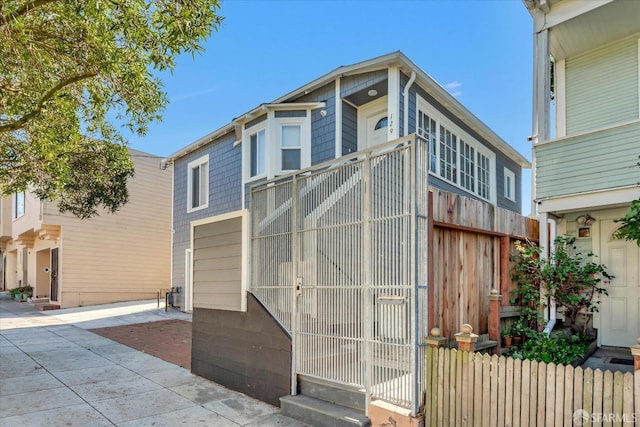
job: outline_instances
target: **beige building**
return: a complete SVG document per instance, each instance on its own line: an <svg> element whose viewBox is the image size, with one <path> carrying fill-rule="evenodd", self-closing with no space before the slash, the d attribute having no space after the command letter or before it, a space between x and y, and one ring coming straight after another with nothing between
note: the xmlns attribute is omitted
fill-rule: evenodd
<svg viewBox="0 0 640 427"><path fill-rule="evenodd" d="M2 285L5 290L28 285L33 286L33 296L46 297L63 308L131 300L154 298L158 290L170 287L171 213L171 172L160 168L161 158L130 149L135 168L135 175L129 182L129 202L115 214L104 213L87 220L81 220L69 214L60 214L55 204L41 201L28 192L2 198L0 210L0 248L3 260Z"/></svg>

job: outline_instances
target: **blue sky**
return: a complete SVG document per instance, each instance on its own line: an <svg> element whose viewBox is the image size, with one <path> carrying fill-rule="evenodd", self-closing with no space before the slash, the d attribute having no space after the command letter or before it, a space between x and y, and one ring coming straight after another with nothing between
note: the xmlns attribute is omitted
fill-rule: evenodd
<svg viewBox="0 0 640 427"><path fill-rule="evenodd" d="M152 124L146 137L130 137L131 147L163 156L170 154L264 102L268 102L338 67L399 50L458 98L467 108L530 160L530 144L526 141L531 132L532 55L532 20L521 0L504 0L326 1L226 0L222 3L220 12L225 18L223 25L207 42L205 52L193 58L189 55L181 57L173 74L162 75L170 101L162 122ZM529 212L529 173L523 179L523 210Z"/></svg>

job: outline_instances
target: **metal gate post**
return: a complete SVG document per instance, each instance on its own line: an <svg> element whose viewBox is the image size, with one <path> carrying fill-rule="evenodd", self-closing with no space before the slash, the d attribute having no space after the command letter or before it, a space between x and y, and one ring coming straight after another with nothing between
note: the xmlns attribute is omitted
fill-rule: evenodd
<svg viewBox="0 0 640 427"><path fill-rule="evenodd" d="M373 317L372 312L373 296L371 292L371 238L371 193L372 189L371 180L371 151L368 151L363 160L363 194L361 220L362 222L362 247L361 280L363 281L362 304L364 311L364 323L363 327L364 337L363 349L364 369L365 409L365 414L368 415L368 410L371 397L371 391L372 376L370 354L370 348L372 340Z"/></svg>
<svg viewBox="0 0 640 427"><path fill-rule="evenodd" d="M290 234L291 238L292 282L291 332L292 346L291 369L291 395L297 395L297 360L299 356L298 339L298 298L302 291L302 284L298 277L299 257L298 226L298 178L295 174L292 179L291 190L291 230Z"/></svg>
<svg viewBox="0 0 640 427"><path fill-rule="evenodd" d="M410 309L411 341L412 345L411 356L411 365L413 390L412 403L412 415L415 415L419 406L419 397L420 393L419 386L419 374L420 370L418 364L420 361L417 356L419 343L418 340L419 322L417 285L418 286L417 276L418 261L417 263L418 252L417 223L418 201L416 171L417 163L417 140L414 136L409 145L409 155L410 169L409 173L410 197L409 205L410 211L410 246L411 250L410 257L410 295L411 305Z"/></svg>

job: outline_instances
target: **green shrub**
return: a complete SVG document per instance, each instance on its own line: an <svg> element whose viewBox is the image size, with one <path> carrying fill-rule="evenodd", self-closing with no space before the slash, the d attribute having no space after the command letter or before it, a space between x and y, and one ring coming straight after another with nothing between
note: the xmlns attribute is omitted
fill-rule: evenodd
<svg viewBox="0 0 640 427"><path fill-rule="evenodd" d="M591 338L582 334L573 335L568 338L556 335L548 336L543 333L538 333L530 335L519 349L513 349L506 354L516 358L531 360L541 362L567 365L585 354L589 346Z"/></svg>

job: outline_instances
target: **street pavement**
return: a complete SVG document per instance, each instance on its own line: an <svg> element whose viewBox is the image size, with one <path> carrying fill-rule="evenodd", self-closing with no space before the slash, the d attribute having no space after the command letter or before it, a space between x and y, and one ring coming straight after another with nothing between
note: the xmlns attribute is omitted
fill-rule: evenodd
<svg viewBox="0 0 640 427"><path fill-rule="evenodd" d="M41 312L29 304L12 301L4 294L0 294L0 427L25 426L155 426L259 426L304 427L302 423L280 415L277 408L192 374L186 369L90 332L88 329L109 327L171 319L190 320L190 315L173 310L157 309L155 301L124 303Z"/></svg>

